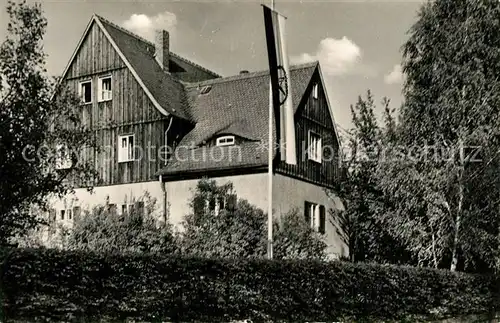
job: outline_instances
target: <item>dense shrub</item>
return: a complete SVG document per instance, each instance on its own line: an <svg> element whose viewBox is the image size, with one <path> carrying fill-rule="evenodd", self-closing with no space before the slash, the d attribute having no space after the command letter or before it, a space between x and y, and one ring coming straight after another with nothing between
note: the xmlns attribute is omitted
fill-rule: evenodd
<svg viewBox="0 0 500 323"><path fill-rule="evenodd" d="M3 311L6 319L25 319L29 321L45 318L56 320L95 322L104 318L114 321L129 318L151 321L227 321L234 319L304 321L331 321L346 318L391 319L398 320L411 314L433 318L489 312L496 301L494 279L489 276L476 276L437 270L337 262L329 263L316 261L220 260L173 257L118 255L99 255L91 253L28 249L18 249L10 252L4 259L2 278Z"/></svg>

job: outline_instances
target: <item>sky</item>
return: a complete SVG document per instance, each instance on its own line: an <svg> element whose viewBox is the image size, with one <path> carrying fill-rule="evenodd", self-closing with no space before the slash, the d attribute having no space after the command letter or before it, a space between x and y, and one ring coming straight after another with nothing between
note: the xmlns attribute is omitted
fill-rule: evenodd
<svg viewBox="0 0 500 323"><path fill-rule="evenodd" d="M287 17L286 24L289 57L292 63L301 63L316 60L320 62L335 120L341 129L351 128L350 105L355 103L359 95L365 95L367 90L371 90L377 103L385 96L391 99L391 107L398 107L402 101L401 93L403 77L400 66L401 60L401 47L407 38L407 31L415 23L422 1L370 1L350 0L339 1L275 0L275 9ZM171 51L225 76L237 75L241 70L255 71L266 70L268 66L262 9L261 4L271 5L271 0L200 1L118 1L87 1L55 0L41 2L48 25L43 47L47 55L47 70L50 75L61 75L94 12L150 40L156 28L170 31ZM5 39L7 16L2 9L0 39Z"/></svg>

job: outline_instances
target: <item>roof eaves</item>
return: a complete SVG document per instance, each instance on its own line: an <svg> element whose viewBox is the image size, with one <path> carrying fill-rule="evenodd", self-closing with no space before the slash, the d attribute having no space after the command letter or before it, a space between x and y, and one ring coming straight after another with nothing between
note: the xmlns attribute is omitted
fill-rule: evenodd
<svg viewBox="0 0 500 323"><path fill-rule="evenodd" d="M71 57L66 66L60 78L57 83L56 89L62 83L66 76L68 72L70 67L74 60L77 54L93 23L98 17L95 13L92 17L86 26L85 30L73 52ZM51 96L51 100L53 100L55 95L57 95L55 91Z"/></svg>

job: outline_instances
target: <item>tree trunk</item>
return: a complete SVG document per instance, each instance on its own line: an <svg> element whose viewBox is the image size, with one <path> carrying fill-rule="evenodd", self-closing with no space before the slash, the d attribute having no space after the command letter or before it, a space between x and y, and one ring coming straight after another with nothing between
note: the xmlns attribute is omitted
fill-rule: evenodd
<svg viewBox="0 0 500 323"><path fill-rule="evenodd" d="M451 272L452 271L456 271L456 269L458 261L458 248L459 232L460 228L461 216L462 215L458 214L457 215L455 223L454 238L452 249L452 259L450 267Z"/></svg>
<svg viewBox="0 0 500 323"><path fill-rule="evenodd" d="M462 181L463 177L464 165L464 153L463 149L464 149L463 143L464 142L460 141L460 164L458 178L458 203L456 213L454 231L454 238L452 248L452 259L450 267L450 271L456 271L457 266L458 262L458 256L459 238L461 226L462 216L462 210L464 194L464 185Z"/></svg>

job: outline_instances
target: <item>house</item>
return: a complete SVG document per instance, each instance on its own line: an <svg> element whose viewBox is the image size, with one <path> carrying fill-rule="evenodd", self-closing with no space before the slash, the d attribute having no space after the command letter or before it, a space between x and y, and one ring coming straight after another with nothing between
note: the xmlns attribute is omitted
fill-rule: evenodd
<svg viewBox="0 0 500 323"><path fill-rule="evenodd" d="M216 179L218 183L232 182L237 196L267 211L268 200L268 137L269 75L267 71L250 73L245 71L236 76L222 77L170 51L168 31L157 31L155 44L143 39L95 14L88 25L62 77L62 82L81 95L81 116L84 123L92 128L103 148L101 152L85 151L82 158L92 158L99 173L92 195L83 186L65 198L52 200L51 222L69 224L86 208L109 201L109 205L119 213L134 207L144 207L141 197L146 191L159 202L159 215L163 220L178 224L189 210L188 201L198 180L204 177ZM295 114L297 165L289 165L279 160L273 148L273 210L277 215L298 207L311 225L323 233L332 254L346 255L347 251L336 231L335 223L329 221L328 210L342 206L330 189L339 177L339 140L318 62L291 67L291 77Z"/></svg>

